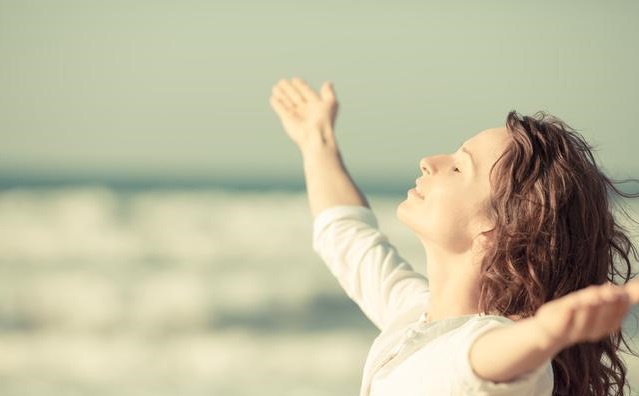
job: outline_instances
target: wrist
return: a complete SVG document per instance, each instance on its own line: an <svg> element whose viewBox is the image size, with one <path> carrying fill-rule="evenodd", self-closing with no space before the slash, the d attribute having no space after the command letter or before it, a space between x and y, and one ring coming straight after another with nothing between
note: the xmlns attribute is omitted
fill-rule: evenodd
<svg viewBox="0 0 639 396"><path fill-rule="evenodd" d="M531 331L535 338L538 348L551 356L554 356L569 345L565 339L552 334L537 317L533 316L528 319Z"/></svg>
<svg viewBox="0 0 639 396"><path fill-rule="evenodd" d="M304 158L320 156L339 156L339 150L333 134L332 130L323 128L322 129L309 133L306 139L298 144L301 153Z"/></svg>
<svg viewBox="0 0 639 396"><path fill-rule="evenodd" d="M300 135L301 138L297 143L301 151L312 150L317 149L318 147L331 146L336 146L334 131L332 125L327 122L321 122L315 124L306 126Z"/></svg>

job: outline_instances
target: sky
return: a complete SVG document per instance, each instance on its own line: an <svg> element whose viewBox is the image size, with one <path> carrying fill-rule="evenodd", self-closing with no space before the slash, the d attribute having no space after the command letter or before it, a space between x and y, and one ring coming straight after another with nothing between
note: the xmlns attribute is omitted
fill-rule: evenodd
<svg viewBox="0 0 639 396"><path fill-rule="evenodd" d="M335 129L345 163L357 182L411 186L419 173L418 162L423 156L456 151L465 140L485 129L503 125L510 109L529 116L541 109L566 121L596 147L596 155L605 171L615 178L639 177L636 148L639 144L635 115L639 104L639 24L639 3L631 1L532 2L445 2L411 1L377 2L327 0L320 2L274 1L88 1L0 0L0 176L27 180L34 177L90 177L200 179L225 179L236 183L303 180L300 152L286 135L269 102L272 87L282 78L301 77L317 90L324 81L332 81L340 104Z"/></svg>

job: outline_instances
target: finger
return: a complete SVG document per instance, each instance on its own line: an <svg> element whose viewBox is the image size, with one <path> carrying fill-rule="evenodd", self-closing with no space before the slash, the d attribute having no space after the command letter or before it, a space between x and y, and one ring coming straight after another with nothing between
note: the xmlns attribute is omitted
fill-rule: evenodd
<svg viewBox="0 0 639 396"><path fill-rule="evenodd" d="M270 97L270 103L271 105L278 114L282 115L287 114L291 114L293 111L293 109L289 107L289 105L279 97L274 95Z"/></svg>
<svg viewBox="0 0 639 396"><path fill-rule="evenodd" d="M274 86L272 92L274 96L275 96L289 108L295 108L294 103L283 87L282 83L278 83L278 84Z"/></svg>
<svg viewBox="0 0 639 396"><path fill-rule="evenodd" d="M294 105L303 103L307 102L298 90L290 81L286 80L282 80L280 84L281 88L291 101Z"/></svg>
<svg viewBox="0 0 639 396"><path fill-rule="evenodd" d="M596 327L598 324L598 309L602 302L598 288L593 286L590 286L575 293L576 300L574 301L575 307L575 311L572 329L574 333L578 334L580 339L585 339L592 340L594 335L597 331Z"/></svg>
<svg viewBox="0 0 639 396"><path fill-rule="evenodd" d="M627 293L629 297L630 304L639 304L639 279L632 281L625 284L624 288Z"/></svg>
<svg viewBox="0 0 639 396"><path fill-rule="evenodd" d="M602 301L601 293L602 289L602 285L591 285L578 291L574 294L577 304L582 307L590 307L596 305Z"/></svg>
<svg viewBox="0 0 639 396"><path fill-rule="evenodd" d="M615 302L617 301L626 295L625 290L621 287L612 283L608 283L600 286L598 290L601 299L606 302Z"/></svg>
<svg viewBox="0 0 639 396"><path fill-rule="evenodd" d="M625 296L622 296L616 304L616 308L618 320L619 321L617 325L614 330L619 331L626 317L630 311L630 302L629 297L626 292Z"/></svg>
<svg viewBox="0 0 639 396"><path fill-rule="evenodd" d="M628 304L627 302L628 298L627 294L623 288L615 285L600 285L589 294L586 302L591 312L590 322L586 324L587 327L583 328L584 334L589 341L595 341L612 333L620 328L622 321L626 314Z"/></svg>
<svg viewBox="0 0 639 396"><path fill-rule="evenodd" d="M313 100L320 100L318 95L305 81L300 78L293 78L291 81L292 83L306 100L306 101Z"/></svg>
<svg viewBox="0 0 639 396"><path fill-rule="evenodd" d="M328 101L331 102L336 101L336 97L335 92L333 88L332 83L328 82L324 82L321 88L320 92L323 99Z"/></svg>
<svg viewBox="0 0 639 396"><path fill-rule="evenodd" d="M629 308L628 296L623 287L615 286L611 286L603 289L602 292L603 302L598 309L600 314L601 324L606 331L606 335L616 330L620 327L623 320L626 315Z"/></svg>

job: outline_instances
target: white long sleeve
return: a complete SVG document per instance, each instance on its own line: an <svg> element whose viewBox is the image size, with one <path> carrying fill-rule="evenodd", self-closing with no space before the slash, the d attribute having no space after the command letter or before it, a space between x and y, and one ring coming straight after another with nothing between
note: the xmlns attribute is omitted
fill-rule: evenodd
<svg viewBox="0 0 639 396"><path fill-rule="evenodd" d="M491 315L465 315L426 323L423 313L427 312L431 300L427 279L415 271L397 252L395 248L378 228L377 219L368 207L348 205L330 207L319 213L314 220L313 248L320 255L346 292L359 306L366 315L381 331L371 347L363 371L360 396L383 396L398 395L407 396L438 395L444 396L503 395L549 396L552 392L553 378L551 362L528 374L508 383L494 383L478 377L471 368L468 353L472 344L482 332L498 326L506 326L513 323L510 319Z"/></svg>
<svg viewBox="0 0 639 396"><path fill-rule="evenodd" d="M417 272L400 256L395 248L378 228L377 220L371 209L363 206L342 205L325 209L315 217L313 227L313 249L319 254L350 298L357 303L364 313L381 331L399 314L420 304L425 311L429 296L428 281L424 276Z"/></svg>

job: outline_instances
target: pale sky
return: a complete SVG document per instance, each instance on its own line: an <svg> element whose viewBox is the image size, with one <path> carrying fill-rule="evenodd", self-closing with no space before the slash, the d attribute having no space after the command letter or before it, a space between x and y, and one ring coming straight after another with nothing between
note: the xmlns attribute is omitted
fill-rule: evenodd
<svg viewBox="0 0 639 396"><path fill-rule="evenodd" d="M464 140L484 129L502 125L509 109L528 115L543 109L563 119L598 147L597 154L608 174L617 177L639 177L637 114L639 103L639 23L639 1L528 2L437 2L413 1L373 2L333 0L317 2L275 1L48 1L0 0L0 175L81 175L106 174L122 177L146 177L268 179L302 179L301 155L285 134L269 103L272 86L281 78L302 77L317 90L325 79L333 82L340 106L335 130L346 162L356 180L412 184L419 173L418 162L422 156L455 151Z"/></svg>

